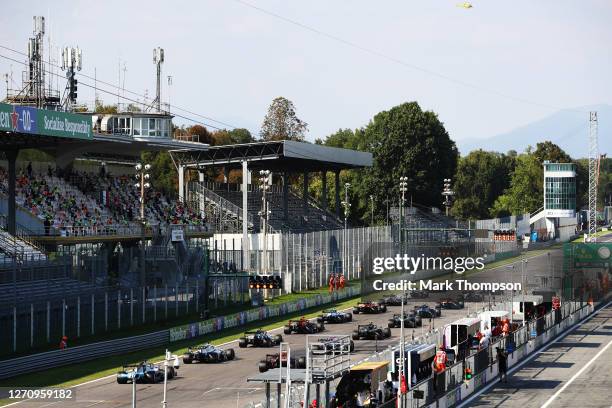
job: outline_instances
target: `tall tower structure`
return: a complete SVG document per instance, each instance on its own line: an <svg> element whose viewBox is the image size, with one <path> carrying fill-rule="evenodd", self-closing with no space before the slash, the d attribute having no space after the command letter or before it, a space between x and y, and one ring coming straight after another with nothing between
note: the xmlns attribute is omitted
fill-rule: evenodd
<svg viewBox="0 0 612 408"><path fill-rule="evenodd" d="M45 76L43 52L43 47L44 43L43 39L45 32L45 18L42 16L33 16L33 36L28 41L28 65L27 78L24 82L27 87L27 92L31 100L34 100L36 106L40 108L44 106L45 92Z"/></svg>
<svg viewBox="0 0 612 408"><path fill-rule="evenodd" d="M157 112L161 112L161 66L164 61L164 51L162 47L158 47L153 50L153 61L156 66L156 97L154 101L154 104L157 110Z"/></svg>
<svg viewBox="0 0 612 408"><path fill-rule="evenodd" d="M597 112L593 111L590 114L589 139L589 186L588 229L588 235L587 237L589 242L596 242L597 218L597 205L598 169L599 158L598 145L598 125Z"/></svg>
<svg viewBox="0 0 612 408"><path fill-rule="evenodd" d="M67 86L68 94L66 100L66 106L67 110L76 104L77 96L77 80L75 77L76 71L80 71L82 68L82 53L79 48L65 47L62 51L62 70L66 71L66 75L68 82Z"/></svg>

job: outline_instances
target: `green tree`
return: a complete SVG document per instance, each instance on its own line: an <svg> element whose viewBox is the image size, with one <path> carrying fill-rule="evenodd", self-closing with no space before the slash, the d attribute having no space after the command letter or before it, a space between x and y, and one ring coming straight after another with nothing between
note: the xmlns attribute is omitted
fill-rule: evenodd
<svg viewBox="0 0 612 408"><path fill-rule="evenodd" d="M537 143L535 151L533 153L538 161L543 164L545 160L554 163L568 163L572 162L571 157L563 150L557 145L549 141L544 141L546 142Z"/></svg>
<svg viewBox="0 0 612 408"><path fill-rule="evenodd" d="M542 206L543 202L543 171L542 164L535 155L529 149L523 154L519 155L516 159L516 165L511 177L510 187L505 190L504 194L495 201L492 211L492 215L497 216L503 216L512 214L516 215L533 212Z"/></svg>
<svg viewBox="0 0 612 408"><path fill-rule="evenodd" d="M260 133L261 138L266 141L281 140L290 140L303 141L308 128L307 123L299 119L296 114L294 104L289 100L283 97L277 97L272 102L264 119Z"/></svg>
<svg viewBox="0 0 612 408"><path fill-rule="evenodd" d="M475 150L460 159L454 179L453 189L455 193L452 211L452 215L461 219L474 219L489 218L490 210L496 200L510 184L510 174L514 167L514 158L495 152L489 152L481 150Z"/></svg>
<svg viewBox="0 0 612 408"><path fill-rule="evenodd" d="M408 178L408 199L412 198L414 203L441 207L443 180L453 176L457 167L458 153L455 143L450 138L447 131L434 112L421 110L417 102L409 102L377 114L365 129L364 136L367 150L372 152L374 160L373 167L367 170L361 180L362 189L361 200L365 202L371 194L379 204L375 210L380 219L385 212L381 203L387 197L399 197L399 179L402 175Z"/></svg>
<svg viewBox="0 0 612 408"><path fill-rule="evenodd" d="M231 142L234 144L240 144L251 143L255 141L249 130L242 128L237 128L229 131Z"/></svg>
<svg viewBox="0 0 612 408"><path fill-rule="evenodd" d="M153 191L159 191L170 198L176 198L178 189L178 173L171 158L169 153L164 151L157 152L142 152L142 159L143 163L151 164L152 167L149 173L151 176L151 183Z"/></svg>

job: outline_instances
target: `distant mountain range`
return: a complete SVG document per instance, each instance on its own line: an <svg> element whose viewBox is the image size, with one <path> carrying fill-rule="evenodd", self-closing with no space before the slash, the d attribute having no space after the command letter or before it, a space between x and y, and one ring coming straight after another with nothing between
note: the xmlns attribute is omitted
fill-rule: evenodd
<svg viewBox="0 0 612 408"><path fill-rule="evenodd" d="M563 110L555 113L542 119L520 127L509 132L488 138L476 139L467 139L456 142L462 155L466 155L473 150L480 149L505 153L509 150L515 150L520 153L530 145L535 147L538 142L549 140L558 145L573 158L588 158L588 113L580 114L575 111ZM608 153L609 158L612 154L612 105L595 105L578 108L575 110L586 111L598 111L598 130L599 150L600 154Z"/></svg>

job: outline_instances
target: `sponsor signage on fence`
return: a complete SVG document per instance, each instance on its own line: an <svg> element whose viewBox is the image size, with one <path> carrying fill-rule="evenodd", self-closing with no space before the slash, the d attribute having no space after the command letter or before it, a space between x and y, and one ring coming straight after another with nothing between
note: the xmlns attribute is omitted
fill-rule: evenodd
<svg viewBox="0 0 612 408"><path fill-rule="evenodd" d="M324 296L318 295L310 298L304 298L278 305L265 306L250 310L226 316L216 317L202 322L189 324L172 328L169 331L169 342L185 340L208 334L227 328L240 326L248 323L299 311L312 307L331 302L331 297L327 295ZM341 299L357 295L360 289L354 287L350 287L337 293L338 299Z"/></svg>
<svg viewBox="0 0 612 408"><path fill-rule="evenodd" d="M87 115L82 115L64 112L46 110L23 106L6 104L0 103L0 130L6 131L49 136L88 140L92 139L91 117Z"/></svg>
<svg viewBox="0 0 612 408"><path fill-rule="evenodd" d="M564 256L573 256L574 266L582 268L604 268L612 266L612 243L573 243L571 244L566 244L564 248Z"/></svg>

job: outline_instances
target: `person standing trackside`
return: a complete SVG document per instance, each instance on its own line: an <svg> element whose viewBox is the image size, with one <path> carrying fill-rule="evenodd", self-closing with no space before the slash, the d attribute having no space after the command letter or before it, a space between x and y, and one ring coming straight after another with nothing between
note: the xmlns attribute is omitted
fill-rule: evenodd
<svg viewBox="0 0 612 408"><path fill-rule="evenodd" d="M59 346L60 350L62 350L66 349L68 345L67 344L67 340L68 340L67 336L63 336L60 341Z"/></svg>
<svg viewBox="0 0 612 408"><path fill-rule="evenodd" d="M498 366L500 382L504 382L507 383L507 358L508 356L506 351L502 348L497 348Z"/></svg>

